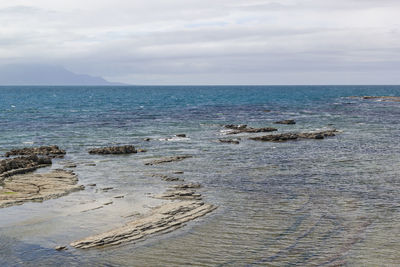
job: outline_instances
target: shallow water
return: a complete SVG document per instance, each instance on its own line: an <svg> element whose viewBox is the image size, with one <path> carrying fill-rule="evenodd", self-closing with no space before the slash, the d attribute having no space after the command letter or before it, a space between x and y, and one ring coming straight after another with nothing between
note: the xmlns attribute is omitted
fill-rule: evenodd
<svg viewBox="0 0 400 267"><path fill-rule="evenodd" d="M286 87L226 87L0 87L0 154L15 147L57 144L69 152L64 160L56 160L52 168L59 168L65 159L79 164L75 170L82 184L96 183L95 187L87 186L85 191L74 193L62 198L39 203L30 203L0 210L0 266L43 266L47 265L74 266L186 266L396 266L400 264L400 198L398 193L400 188L399 103L347 98L354 95L400 95L400 86ZM119 226L135 218L125 216L137 213L143 214L162 202L148 195L163 192L170 184L150 175L154 173L171 173L184 170L182 177L189 182L200 182L205 200L219 206L217 210L172 233L152 237L137 243L102 249L55 251L54 247ZM335 137L322 140L310 140L282 143L264 143L247 140L248 134L239 135L242 139L239 145L218 143L217 139L223 137L222 124L243 123L253 126L276 126L280 132L313 130L334 127L344 132ZM132 144L149 152L125 156L98 156L86 154L90 147L114 144ZM191 153L195 157L180 162L148 167L143 163L157 157ZM297 121L297 125L273 125L274 121L291 118ZM189 137L170 141L162 140L183 132ZM90 210L110 201L114 203L95 210ZM106 187L114 187L106 193L100 189ZM146 137L152 138L149 143L142 140ZM124 194L122 199L113 198Z"/></svg>

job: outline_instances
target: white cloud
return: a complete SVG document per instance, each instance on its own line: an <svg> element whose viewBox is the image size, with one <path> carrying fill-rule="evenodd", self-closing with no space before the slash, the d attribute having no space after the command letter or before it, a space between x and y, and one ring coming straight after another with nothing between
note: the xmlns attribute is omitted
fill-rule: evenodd
<svg viewBox="0 0 400 267"><path fill-rule="evenodd" d="M168 0L129 1L121 0L98 0L78 1L42 0L30 1L24 0L8 1L0 0L0 64L20 62L37 62L63 65L72 71L103 76L109 79L138 84L145 83L173 84L188 83L240 83L258 84L313 83L325 83L321 80L324 76L327 83L343 83L343 79L352 83L362 83L377 82L373 75L379 75L392 83L398 75L394 70L400 68L400 17L400 1L396 0L235 0ZM378 74L386 71L386 75Z"/></svg>

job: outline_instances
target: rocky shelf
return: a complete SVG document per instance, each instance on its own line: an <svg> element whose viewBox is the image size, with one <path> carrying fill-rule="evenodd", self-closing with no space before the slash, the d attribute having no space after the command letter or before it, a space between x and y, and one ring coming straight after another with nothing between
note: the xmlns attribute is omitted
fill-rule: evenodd
<svg viewBox="0 0 400 267"><path fill-rule="evenodd" d="M181 201L168 203L154 209L151 213L144 217L128 223L124 226L101 234L88 237L70 244L72 247L86 249L96 247L101 247L105 246L118 245L122 243L137 241L153 234L169 232L185 225L185 223L207 214L217 208L210 204L206 204L201 201L191 201Z"/></svg>
<svg viewBox="0 0 400 267"><path fill-rule="evenodd" d="M79 190L83 190L85 186L77 185L78 179L76 175L71 171L59 170L52 171L54 172L39 174L25 174L15 175L4 180L0 189L0 208L16 205L20 205L26 202L41 202L45 200L57 198Z"/></svg>
<svg viewBox="0 0 400 267"><path fill-rule="evenodd" d="M173 162L177 161L181 161L188 158L192 158L192 156L188 155L180 155L182 156L178 156L166 157L156 160L145 163L145 165L155 165L165 163Z"/></svg>
<svg viewBox="0 0 400 267"><path fill-rule="evenodd" d="M247 127L247 125L235 125L231 124L229 125L225 125L224 127L228 129L229 129L233 130L227 133L228 134L233 134L248 133L252 133L269 132L273 132L279 130L277 129L272 127L268 127L258 128Z"/></svg>

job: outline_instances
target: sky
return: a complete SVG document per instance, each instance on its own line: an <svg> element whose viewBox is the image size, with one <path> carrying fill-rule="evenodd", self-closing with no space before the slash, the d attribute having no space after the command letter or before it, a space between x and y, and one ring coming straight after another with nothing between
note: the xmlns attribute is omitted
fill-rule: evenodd
<svg viewBox="0 0 400 267"><path fill-rule="evenodd" d="M155 0L29 0L0 0L0 65L19 64L45 64L62 66L72 72L102 77L110 81L131 84L167 85L178 84L266 84L400 84L400 0Z"/></svg>

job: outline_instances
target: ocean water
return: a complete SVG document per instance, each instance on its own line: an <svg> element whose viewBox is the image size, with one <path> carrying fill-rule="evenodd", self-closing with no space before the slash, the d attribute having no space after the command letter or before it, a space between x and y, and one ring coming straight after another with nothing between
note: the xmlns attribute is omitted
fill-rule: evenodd
<svg viewBox="0 0 400 267"><path fill-rule="evenodd" d="M378 95L400 96L400 86L196 86L68 87L27 87L0 87L0 155L12 148L57 144L68 152L65 159L55 160L52 168L60 168L65 161L77 163L76 172L82 185L96 183L96 187L87 186L85 190L58 199L0 209L0 266L284 266L400 266L400 103L360 99L349 96ZM170 184L150 175L155 173L166 174L182 170L185 181L202 183L204 201L218 205L217 210L169 234L153 236L140 242L99 249L82 250L70 248L66 251L56 252L53 247L120 226L131 220L127 215L147 212L162 202L149 195L163 192ZM275 126L282 132L337 128L342 132L335 137L318 140L305 140L282 143L258 142L247 139L260 134L240 134L240 145L218 143L218 139L224 137L223 124L247 124L254 127ZM86 152L93 147L118 144L132 144L149 152L122 156L104 156L90 155ZM179 162L149 167L143 163L160 156L191 154L193 158ZM296 119L297 125L274 125L274 120ZM165 139L184 132L189 138ZM87 211L111 200L112 204L96 210ZM107 192L101 191L105 187L115 188ZM118 195L125 195L124 199L113 199Z"/></svg>

